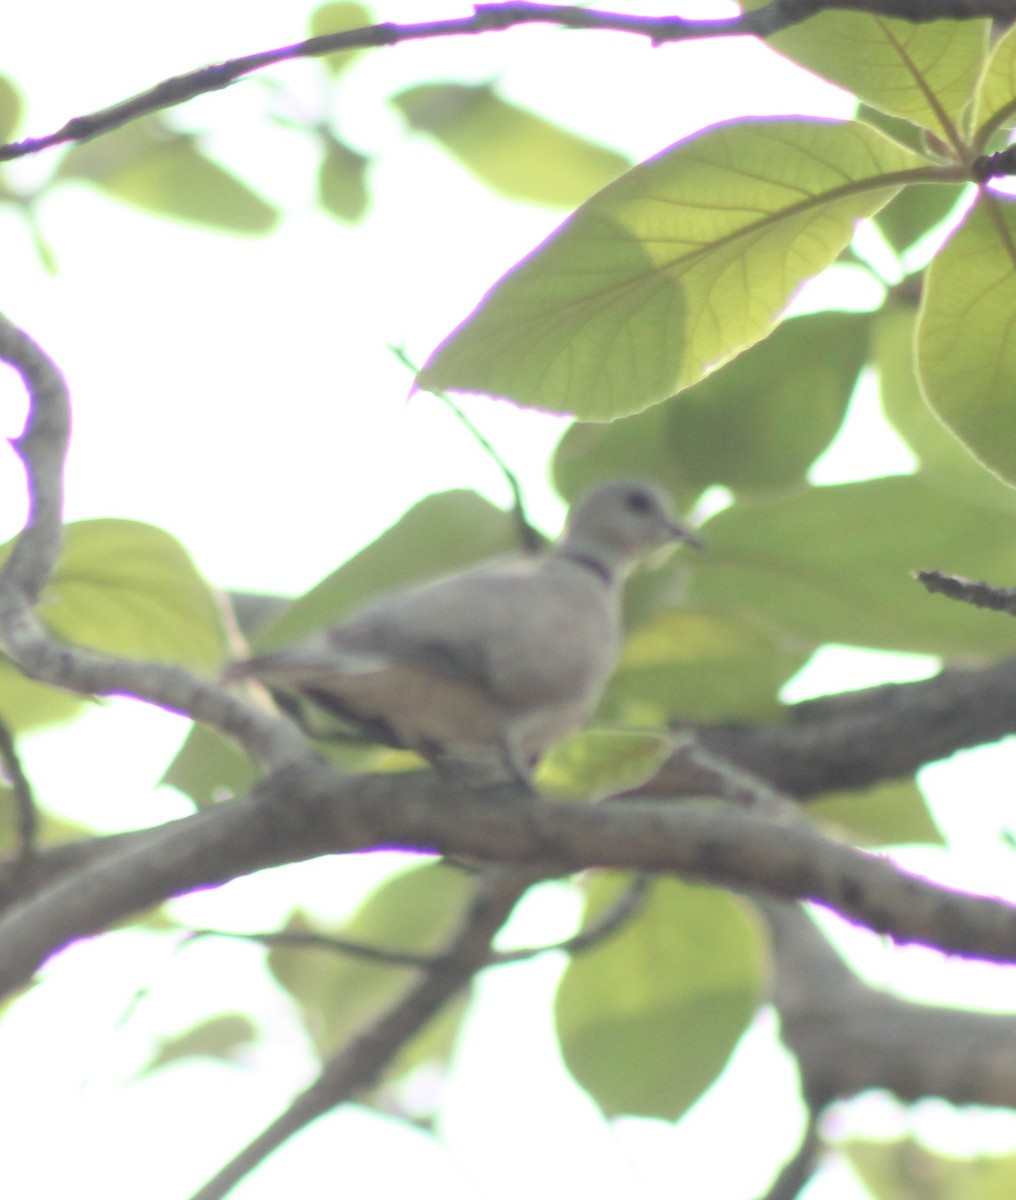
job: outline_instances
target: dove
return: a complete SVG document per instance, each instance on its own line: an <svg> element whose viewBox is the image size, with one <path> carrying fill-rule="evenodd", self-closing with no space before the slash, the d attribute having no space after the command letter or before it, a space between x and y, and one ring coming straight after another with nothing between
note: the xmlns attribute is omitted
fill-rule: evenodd
<svg viewBox="0 0 1016 1200"><path fill-rule="evenodd" d="M415 751L436 765L481 774L488 782L518 781L533 791L533 769L549 745L580 727L595 710L619 656L623 638L621 605L624 580L640 559L672 540L701 546L693 532L675 519L666 494L647 482L619 480L596 486L574 505L561 538L544 554L505 556L461 573L386 595L339 624L281 650L231 663L224 675L230 681L255 677L270 688L293 692L383 740Z"/></svg>

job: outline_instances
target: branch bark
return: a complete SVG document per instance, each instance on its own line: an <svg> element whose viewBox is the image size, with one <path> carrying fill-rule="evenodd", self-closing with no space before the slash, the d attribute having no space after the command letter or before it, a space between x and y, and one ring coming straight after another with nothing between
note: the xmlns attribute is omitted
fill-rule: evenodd
<svg viewBox="0 0 1016 1200"><path fill-rule="evenodd" d="M146 91L95 112L70 119L61 128L49 134L0 146L0 163L34 154L61 144L88 140L145 116L226 87L248 75L283 62L357 49L386 47L414 41L497 32L528 24L545 24L567 29L617 32L646 37L656 46L674 42L736 36L768 37L825 11L843 11L865 13L920 23L942 19L963 20L985 18L1006 22L1016 19L1016 0L777 0L734 17L706 20L634 15L580 7L510 0L504 3L475 4L472 16L411 24L388 23L316 37L287 46L231 59L164 80Z"/></svg>

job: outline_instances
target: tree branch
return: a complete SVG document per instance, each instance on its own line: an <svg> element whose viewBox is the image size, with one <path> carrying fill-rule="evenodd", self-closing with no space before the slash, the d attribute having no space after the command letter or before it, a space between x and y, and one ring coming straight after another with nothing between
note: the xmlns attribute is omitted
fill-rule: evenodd
<svg viewBox="0 0 1016 1200"><path fill-rule="evenodd" d="M193 1196L191 1200L220 1200L235 1184L296 1133L318 1117L373 1085L399 1049L427 1024L491 959L491 942L526 889L540 877L526 871L491 869L480 874L469 911L441 954L429 964L389 1008L350 1039L325 1066L315 1083L292 1102L288 1109Z"/></svg>
<svg viewBox="0 0 1016 1200"><path fill-rule="evenodd" d="M487 795L455 791L428 771L414 775L341 777L324 764L305 760L276 773L246 797L142 833L120 836L116 849L50 885L10 910L0 922L0 994L22 985L55 950L174 895L217 884L266 867L331 854L392 847L527 867L548 877L596 866L682 874L741 891L815 901L899 942L918 942L950 952L1001 962L1016 962L1016 907L995 899L965 894L911 875L883 859L831 841L804 821L776 821L714 802L675 804L664 800L613 801L595 807L509 799L494 801Z"/></svg>
<svg viewBox="0 0 1016 1200"><path fill-rule="evenodd" d="M388 23L316 37L298 43L229 60L167 79L142 93L95 112L73 118L53 133L0 146L0 162L23 157L64 143L84 141L152 113L174 107L196 97L226 87L248 75L283 62L355 49L385 47L420 40L496 32L528 24L547 24L567 29L608 31L644 36L655 45L688 40L738 36L768 37L824 11L852 11L917 22L987 18L1009 21L1016 17L1015 0L772 0L769 4L728 19L694 20L675 17L638 16L580 7L514 1L474 5L473 16L412 24Z"/></svg>

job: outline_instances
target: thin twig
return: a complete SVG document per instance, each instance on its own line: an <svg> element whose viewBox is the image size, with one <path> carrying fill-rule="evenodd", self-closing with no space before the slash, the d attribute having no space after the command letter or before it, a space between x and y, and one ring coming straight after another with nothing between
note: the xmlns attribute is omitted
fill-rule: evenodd
<svg viewBox="0 0 1016 1200"><path fill-rule="evenodd" d="M250 942L268 947L278 946L323 950L361 959L374 964L426 969L440 966L444 955L431 955L399 950L338 936L298 930L283 930L251 933L207 928L199 928L187 932L187 941L213 937ZM578 954L599 944L621 928L639 909L649 890L651 876L640 874L634 877L619 899L587 927L576 934L557 942L505 951L491 951L486 966L507 965L529 960L553 952Z"/></svg>
<svg viewBox="0 0 1016 1200"><path fill-rule="evenodd" d="M1000 588L986 582L974 581L958 576L946 574L935 570L920 570L914 574L914 578L921 582L930 593L943 595L950 599L970 604L975 606L1016 616L1016 588Z"/></svg>
<svg viewBox="0 0 1016 1200"><path fill-rule="evenodd" d="M0 756L13 793L17 826L17 842L14 872L19 873L34 857L36 850L36 839L38 828L38 817L33 788L20 760L12 732L4 720L0 717Z"/></svg>
<svg viewBox="0 0 1016 1200"><path fill-rule="evenodd" d="M527 24L546 24L568 29L609 31L646 37L655 45L694 39L740 36L767 37L822 12L835 10L860 12L918 22L946 19L962 20L989 17L1008 22L1016 13L1013 0L773 0L767 5L733 17L708 20L633 15L565 5L516 2L476 4L472 16L412 24L386 23L312 38L294 44L225 61L172 77L137 95L89 114L73 118L53 133L0 146L0 161L20 158L64 143L85 141L152 113L174 107L198 96L221 89L252 73L283 62L355 49L385 47L420 40L496 32Z"/></svg>
<svg viewBox="0 0 1016 1200"><path fill-rule="evenodd" d="M489 959L491 941L528 887L539 878L529 872L496 868L481 873L469 910L441 956L422 970L400 998L352 1039L326 1064L317 1080L291 1103L290 1107L193 1196L192 1200L219 1200L271 1153L322 1114L347 1101L375 1083L396 1052L466 986Z"/></svg>
<svg viewBox="0 0 1016 1200"><path fill-rule="evenodd" d="M457 402L446 391L428 387L423 389L445 404L485 453L489 456L506 480L513 498L513 511L523 549L534 554L544 546L544 539L527 518L521 487L517 477L497 450ZM410 360L403 347L389 346L393 353L404 366L415 375L419 375L420 368Z"/></svg>

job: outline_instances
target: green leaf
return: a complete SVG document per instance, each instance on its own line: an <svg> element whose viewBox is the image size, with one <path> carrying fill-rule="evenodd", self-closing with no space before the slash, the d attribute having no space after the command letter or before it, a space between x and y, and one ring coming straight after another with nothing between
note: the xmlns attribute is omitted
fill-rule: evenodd
<svg viewBox="0 0 1016 1200"><path fill-rule="evenodd" d="M318 195L322 207L332 215L345 222L356 222L364 216L369 203L365 180L369 159L329 134L323 135L324 151L319 170L318 181Z"/></svg>
<svg viewBox="0 0 1016 1200"><path fill-rule="evenodd" d="M971 1159L961 1159L932 1153L911 1139L883 1143L857 1139L840 1145L840 1149L876 1200L970 1200L1009 1200L1016 1190L1016 1155L990 1157L982 1153Z"/></svg>
<svg viewBox="0 0 1016 1200"><path fill-rule="evenodd" d="M557 744L541 762L537 776L540 791L556 797L601 798L634 788L652 778L672 751L672 739L662 733L615 730L589 730L572 736Z"/></svg>
<svg viewBox="0 0 1016 1200"><path fill-rule="evenodd" d="M873 213L894 195L905 171L919 160L872 129L857 123L780 120L718 125L637 166L595 196L490 291L472 315L433 352L421 375L423 386L486 392L589 420L609 420L639 411L690 385L769 333L801 282L830 264L850 240L855 220Z"/></svg>
<svg viewBox="0 0 1016 1200"><path fill-rule="evenodd" d="M476 562L519 547L514 518L470 491L458 490L425 497L369 546L365 548L295 602L255 643L259 651L284 645L304 635L334 623L375 596L463 569Z"/></svg>
<svg viewBox="0 0 1016 1200"><path fill-rule="evenodd" d="M978 89L975 104L975 124L979 128L987 124L992 129L1008 127L1016 123L1016 28L1010 28L994 47Z"/></svg>
<svg viewBox="0 0 1016 1200"><path fill-rule="evenodd" d="M1016 492L985 467L933 412L922 393L915 373L914 348L916 313L910 307L887 307L877 316L874 362L879 371L882 406L889 421L919 458L922 476L933 486L1011 513L1016 512Z"/></svg>
<svg viewBox="0 0 1016 1200"><path fill-rule="evenodd" d="M620 932L574 958L563 976L556 1000L555 1016L563 1057L571 1073L608 1115L626 1113L677 1120L719 1076L761 999L766 951L760 928L743 902L726 893L672 879L657 879L647 904ZM623 875L599 873L589 884L588 921L617 899L627 882Z"/></svg>
<svg viewBox="0 0 1016 1200"><path fill-rule="evenodd" d="M269 951L268 964L276 979L301 1005L310 1035L323 1054L327 1054L366 1026L404 990L417 968L386 965L330 950L276 946ZM438 862L402 872L380 886L346 925L328 930L312 926L298 915L286 928L321 932L371 946L423 955L438 953L455 927L472 888L466 873ZM437 1025L441 1036L435 1040L433 1029L422 1031L423 1041L414 1040L399 1056L393 1073L403 1073L427 1057L444 1059L450 1049L462 1010L455 1006L453 1014Z"/></svg>
<svg viewBox="0 0 1016 1200"><path fill-rule="evenodd" d="M778 699L779 688L804 664L812 649L811 643L791 647L752 620L721 612L684 607L662 611L630 635L601 707L605 715L632 722L664 725L674 720L703 723L723 721L762 721L776 719L783 709Z"/></svg>
<svg viewBox="0 0 1016 1200"><path fill-rule="evenodd" d="M211 1058L231 1062L236 1060L237 1051L255 1041L256 1031L252 1022L247 1016L239 1014L224 1014L204 1021L179 1036L161 1042L159 1049L141 1074L147 1074L175 1061L196 1057Z"/></svg>
<svg viewBox="0 0 1016 1200"><path fill-rule="evenodd" d="M808 815L858 843L879 846L914 844L943 845L943 838L928 809L925 797L913 780L899 780L879 785L863 792L854 791L831 793L807 803Z"/></svg>
<svg viewBox="0 0 1016 1200"><path fill-rule="evenodd" d="M337 2L320 5L310 16L309 27L311 38L370 26L373 21L371 12L359 4L350 2ZM323 56L322 60L330 72L337 75L345 70L362 51L357 50L339 51Z"/></svg>
<svg viewBox="0 0 1016 1200"><path fill-rule="evenodd" d="M950 142L963 124L964 111L972 97L987 50L990 23L986 20L913 22L857 13L825 12L767 39L768 46L852 92L871 106L927 128ZM758 7L764 0L753 0L747 7Z"/></svg>
<svg viewBox="0 0 1016 1200"><path fill-rule="evenodd" d="M12 138L21 121L23 113L23 102L19 91L7 76L0 74L0 143L6 143Z"/></svg>
<svg viewBox="0 0 1016 1200"><path fill-rule="evenodd" d="M676 491L684 504L711 484L722 484L741 492L802 486L810 464L822 453L839 428L866 357L871 319L868 314L824 313L787 320L765 339L686 391L645 412L610 423L578 423L563 437L555 456L555 482L570 499L607 475L627 471L652 477Z"/></svg>
<svg viewBox="0 0 1016 1200"><path fill-rule="evenodd" d="M216 599L181 545L163 530L137 522L111 519L84 521L67 525L61 559L39 602L38 614L50 632L68 642L122 657L178 664L212 675L220 668L225 652L224 626ZM16 730L69 717L81 707L81 698L25 681L5 659L0 670L0 711ZM0 562L10 553L10 545L0 548Z"/></svg>
<svg viewBox="0 0 1016 1200"><path fill-rule="evenodd" d="M904 188L875 218L876 223L892 247L900 254L942 223L956 208L961 193L956 185L941 185L925 184Z"/></svg>
<svg viewBox="0 0 1016 1200"><path fill-rule="evenodd" d="M996 656L1016 651L1016 622L926 593L910 576L918 568L940 569L972 578L1010 582L1012 573L1012 515L940 490L914 476L894 476L835 486L814 487L800 495L772 502L737 503L707 523L703 532L710 550L699 558L687 590L689 602L753 619L774 631L815 642L836 642L949 657Z"/></svg>
<svg viewBox="0 0 1016 1200"><path fill-rule="evenodd" d="M1016 239L1016 204L986 193L932 263L927 272L917 336L917 368L926 397L938 416L984 464L1010 483L1016 483Z"/></svg>
<svg viewBox="0 0 1016 1200"><path fill-rule="evenodd" d="M85 178L112 196L150 212L236 233L264 234L277 223L278 211L217 163L203 156L195 137L173 131L155 117L130 124L94 140L74 146L62 159L56 178Z"/></svg>
<svg viewBox="0 0 1016 1200"><path fill-rule="evenodd" d="M517 199L558 207L574 208L629 167L631 162L619 153L589 141L501 98L490 85L447 84L424 84L404 91L391 100L413 129L430 134L486 185Z"/></svg>

